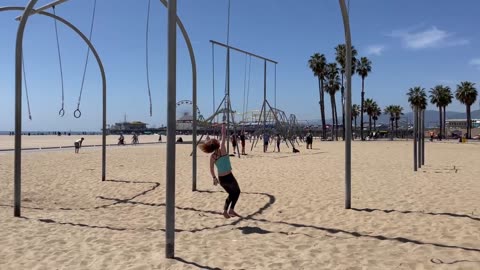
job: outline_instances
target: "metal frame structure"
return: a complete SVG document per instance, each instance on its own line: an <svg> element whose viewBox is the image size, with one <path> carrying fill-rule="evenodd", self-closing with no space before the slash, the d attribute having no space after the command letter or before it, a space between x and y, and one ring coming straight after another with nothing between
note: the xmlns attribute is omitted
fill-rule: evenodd
<svg viewBox="0 0 480 270"><path fill-rule="evenodd" d="M193 153L192 157L194 161L193 168L194 175L193 184L194 191L196 187L196 103L196 76L195 61L192 48L185 30L177 15L177 0L169 0L168 6L166 0L160 0L168 10L168 47L167 51L168 55L168 80L167 85L168 89L167 114L168 129L167 144L166 201L166 236L165 257L174 259L175 220L175 137L170 134L175 134L176 82L176 64L177 60L176 49L176 26L179 26L187 42L192 63L193 73L193 116L194 120L193 127ZM28 18L34 11L33 9L38 0L30 0L25 8L18 27L16 39L15 64L15 170L14 174L15 182L15 208L14 212L15 216L20 216L21 151L22 83L22 58L23 36ZM351 118L346 116L345 163L345 177L346 189L345 208L351 208ZM344 0L339 0L344 25L346 45L346 59L351 59L351 41L348 11ZM347 83L345 99L346 99L345 106L346 115L351 115L351 62L346 60L346 79ZM264 79L264 99L266 99L266 79ZM267 59L264 59L264 71L266 77L266 65ZM60 0L51 4L56 5L67 0ZM104 125L103 134L105 135L106 118L104 118ZM104 98L104 105L103 110L106 111L106 103ZM102 146L105 147L105 139Z"/></svg>

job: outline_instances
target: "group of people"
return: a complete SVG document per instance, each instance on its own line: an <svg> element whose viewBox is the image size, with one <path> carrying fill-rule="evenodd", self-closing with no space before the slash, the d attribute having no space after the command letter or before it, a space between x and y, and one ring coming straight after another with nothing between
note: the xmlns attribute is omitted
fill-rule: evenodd
<svg viewBox="0 0 480 270"><path fill-rule="evenodd" d="M139 139L137 134L135 132L132 136L131 144L132 143L134 145L139 143ZM120 134L119 138L118 139L117 145L125 145L125 139L123 134Z"/></svg>

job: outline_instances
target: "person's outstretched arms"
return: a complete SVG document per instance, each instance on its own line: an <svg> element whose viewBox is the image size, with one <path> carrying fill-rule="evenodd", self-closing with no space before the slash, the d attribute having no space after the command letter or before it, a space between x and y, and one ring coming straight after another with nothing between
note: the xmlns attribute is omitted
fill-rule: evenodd
<svg viewBox="0 0 480 270"><path fill-rule="evenodd" d="M222 123L221 138L221 145L220 147L221 155L225 155L226 153L226 128L224 123Z"/></svg>

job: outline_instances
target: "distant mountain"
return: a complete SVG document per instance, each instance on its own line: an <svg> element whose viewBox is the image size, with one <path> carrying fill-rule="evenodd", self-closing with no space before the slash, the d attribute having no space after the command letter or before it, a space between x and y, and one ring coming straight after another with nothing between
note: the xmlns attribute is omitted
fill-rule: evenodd
<svg viewBox="0 0 480 270"><path fill-rule="evenodd" d="M439 114L438 110L426 110L425 113L425 122L427 127L431 127L438 126ZM447 111L447 119L466 119L466 112L457 112ZM412 123L413 119L413 112L406 112L402 117L401 122L407 122ZM377 124L389 124L389 115L382 114L377 121ZM472 119L480 119L480 110L473 110L471 114ZM307 120L309 125L321 125L321 121L318 119L311 120ZM364 113L364 121L368 123L368 116ZM327 124L331 124L333 119L326 119ZM339 125L341 121L341 111L338 115L339 117ZM357 118L357 125L360 125L360 118Z"/></svg>

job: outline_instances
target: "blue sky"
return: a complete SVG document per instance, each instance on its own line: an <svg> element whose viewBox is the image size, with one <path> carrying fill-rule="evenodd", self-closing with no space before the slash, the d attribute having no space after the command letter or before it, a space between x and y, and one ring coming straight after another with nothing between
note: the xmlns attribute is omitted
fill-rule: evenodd
<svg viewBox="0 0 480 270"><path fill-rule="evenodd" d="M366 97L374 99L382 107L392 104L399 104L409 111L406 95L408 88L419 85L428 89L439 83L454 87L461 81L468 80L480 84L480 33L476 27L480 24L478 13L480 2L475 0L455 1L424 0L420 1L350 0L350 11L353 43L361 56L368 56L373 63L373 70L365 82ZM297 1L275 0L232 0L231 17L230 44L277 61L277 106L288 114L293 113L300 119L319 119L318 82L307 66L307 61L314 52L324 53L329 61L334 61L334 46L344 42L343 27L337 0L305 0ZM145 40L147 0L98 0L97 17L92 40L104 63L107 74L108 92L108 120L110 124L122 120L125 113L129 120L139 120L158 126L166 123L166 31L167 13L160 1L152 0L149 43L150 56L149 60L153 107L153 117L149 116L145 61ZM24 41L25 62L33 121L29 121L25 105L23 128L27 130L99 130L101 126L101 82L98 67L94 61L89 62L81 106L82 118L76 120L73 116L79 93L87 46L66 27L59 25L59 34L64 71L66 115L62 118L57 115L61 105L61 87L53 21L47 17L35 16L29 20ZM191 38L197 59L199 108L204 116L212 114L212 50L209 39L226 42L227 16L227 0L178 0L178 12ZM14 45L18 12L3 12L0 17L0 117L0 130L12 130L14 107ZM71 0L56 8L57 14L69 20L88 35L93 0ZM191 99L191 68L187 49L179 32L178 45L177 100ZM231 80L232 106L241 112L244 104L245 56L232 52ZM263 92L263 62L252 59L248 110L260 109ZM221 100L224 89L225 49L215 48L216 104ZM274 104L274 66L268 65L268 99ZM361 80L356 76L353 81L353 103L360 103ZM25 5L27 0L3 0L0 5ZM456 101L448 109L455 111L464 111L464 107ZM40 0L37 7L51 1ZM329 102L326 116L330 115ZM473 108L478 110L478 100Z"/></svg>

